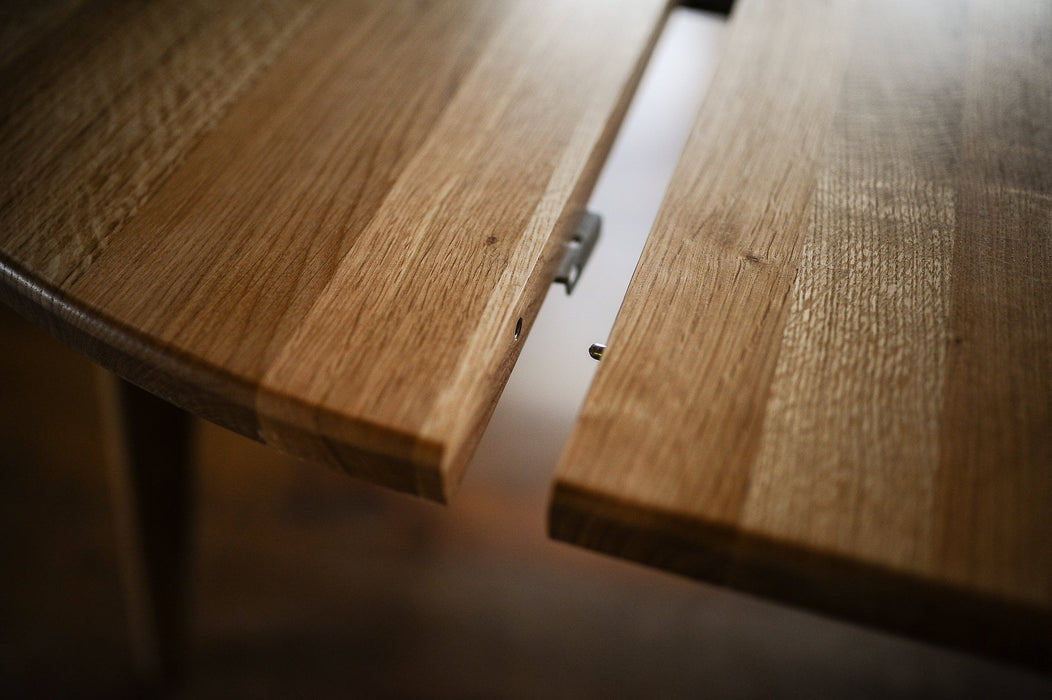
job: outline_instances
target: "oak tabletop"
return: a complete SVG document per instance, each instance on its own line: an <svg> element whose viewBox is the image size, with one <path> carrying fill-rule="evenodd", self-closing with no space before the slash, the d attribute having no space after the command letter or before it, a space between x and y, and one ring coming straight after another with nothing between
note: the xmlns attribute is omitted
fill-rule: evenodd
<svg viewBox="0 0 1052 700"><path fill-rule="evenodd" d="M221 4L167 0L146 4L91 0L29 4L5 26L0 58L0 281L0 297L65 342L131 381L203 417L301 457L331 463L374 482L445 501L459 481L552 278L564 240L570 236L669 7L667 0L530 0L417 2L241 0Z"/></svg>
<svg viewBox="0 0 1052 700"><path fill-rule="evenodd" d="M556 477L548 523L554 537L662 568L879 626L1043 666L1052 666L1052 41L1052 5L1041 1L845 2L738 0L732 13L723 56L638 267Z"/></svg>

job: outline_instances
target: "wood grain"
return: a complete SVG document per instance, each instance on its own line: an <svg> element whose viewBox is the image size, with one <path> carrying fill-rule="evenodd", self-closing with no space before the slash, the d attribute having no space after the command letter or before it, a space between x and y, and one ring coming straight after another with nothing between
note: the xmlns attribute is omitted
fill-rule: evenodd
<svg viewBox="0 0 1052 700"><path fill-rule="evenodd" d="M896 630L1047 667L1052 666L1052 547L1048 546L1052 491L1052 71L1052 8L1038 2L898 3L781 3L743 0L736 7L722 61L615 324L602 364L557 473L549 517L552 536L621 556Z"/></svg>
<svg viewBox="0 0 1052 700"><path fill-rule="evenodd" d="M88 3L2 70L7 104L0 136L4 173L0 234L5 300L63 340L127 379L199 415L302 457L326 462L389 486L443 501L458 482L544 295L562 242L579 215L667 10L665 0L609 2L249 2L232 3Z"/></svg>

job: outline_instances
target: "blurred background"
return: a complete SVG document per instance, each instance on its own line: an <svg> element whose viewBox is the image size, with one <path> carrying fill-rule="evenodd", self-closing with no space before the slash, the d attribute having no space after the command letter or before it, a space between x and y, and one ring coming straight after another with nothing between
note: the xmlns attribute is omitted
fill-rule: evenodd
<svg viewBox="0 0 1052 700"><path fill-rule="evenodd" d="M136 683L123 601L93 365L0 306L0 697L437 697L441 698L792 697L1052 697L1052 681L1024 671L849 625L552 542L545 533L548 490L558 457L595 369L586 347L606 338L715 62L724 22L716 15L676 9L667 27L590 205L604 217L604 235L572 298L553 287L459 493L447 508L359 483L341 474L295 460L207 423L197 425L198 474L189 652L183 679L172 688L149 690Z"/></svg>

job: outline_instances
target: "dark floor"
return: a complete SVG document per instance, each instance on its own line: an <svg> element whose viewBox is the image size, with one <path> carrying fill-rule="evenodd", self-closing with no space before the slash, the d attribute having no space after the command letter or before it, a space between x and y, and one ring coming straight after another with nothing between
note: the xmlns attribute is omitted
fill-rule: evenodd
<svg viewBox="0 0 1052 700"><path fill-rule="evenodd" d="M562 430L563 417L539 415L503 402L458 498L447 509L366 486L337 473L292 460L213 426L200 426L199 503L191 651L186 676L175 697L570 697L1052 697L1052 682L1024 672L842 624L549 542L543 533L546 492L559 448L531 436ZM106 478L95 410L95 377L89 364L0 307L0 696L111 697L137 695L121 597Z"/></svg>

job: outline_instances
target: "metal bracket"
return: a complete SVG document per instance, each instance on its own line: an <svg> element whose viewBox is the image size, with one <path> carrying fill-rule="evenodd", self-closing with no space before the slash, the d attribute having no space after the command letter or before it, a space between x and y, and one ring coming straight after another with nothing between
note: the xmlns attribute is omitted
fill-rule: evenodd
<svg viewBox="0 0 1052 700"><path fill-rule="evenodd" d="M572 292L600 236L601 218L598 214L586 211L582 216L571 238L565 245L565 252L554 279L554 283L561 283L565 285L567 296Z"/></svg>

